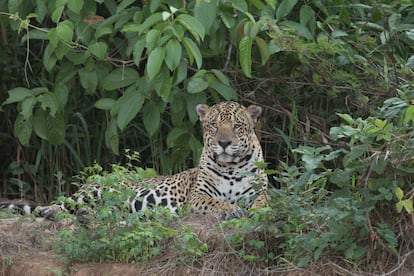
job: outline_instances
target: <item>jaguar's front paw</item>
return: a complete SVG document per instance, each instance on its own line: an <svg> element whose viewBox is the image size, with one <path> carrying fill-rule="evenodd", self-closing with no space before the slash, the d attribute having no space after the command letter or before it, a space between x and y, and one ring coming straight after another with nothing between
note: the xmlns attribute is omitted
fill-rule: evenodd
<svg viewBox="0 0 414 276"><path fill-rule="evenodd" d="M39 216L50 220L54 220L55 219L57 214L60 210L60 208L56 206L47 206L45 207L38 207L38 209L36 211L38 215Z"/></svg>
<svg viewBox="0 0 414 276"><path fill-rule="evenodd" d="M229 210L223 211L218 214L218 219L221 220L229 220L235 218L240 218L244 216L244 213L242 209L238 207L233 210Z"/></svg>

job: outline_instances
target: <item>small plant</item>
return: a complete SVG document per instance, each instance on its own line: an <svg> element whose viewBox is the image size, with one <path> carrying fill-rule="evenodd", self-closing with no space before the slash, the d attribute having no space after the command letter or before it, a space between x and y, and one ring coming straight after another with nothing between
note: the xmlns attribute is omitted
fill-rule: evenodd
<svg viewBox="0 0 414 276"><path fill-rule="evenodd" d="M191 227L187 226L183 226L178 230L176 238L174 240L174 246L176 254L178 257L178 261L185 264L190 264L194 265L196 263L200 262L200 259L207 253L209 249L209 245L203 242L199 239L198 235L193 232Z"/></svg>

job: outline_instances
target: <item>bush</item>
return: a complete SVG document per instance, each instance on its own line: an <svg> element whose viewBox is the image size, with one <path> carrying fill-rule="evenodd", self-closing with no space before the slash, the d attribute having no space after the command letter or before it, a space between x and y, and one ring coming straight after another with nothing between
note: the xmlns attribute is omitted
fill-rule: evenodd
<svg viewBox="0 0 414 276"><path fill-rule="evenodd" d="M265 260L270 263L279 263L285 261L302 266L319 260L325 256L339 256L356 265L366 262L373 258L383 258L384 251L396 260L410 248L414 246L409 238L410 220L410 215L413 211L413 155L414 151L412 135L413 123L413 108L414 91L408 88L399 90L399 97L391 98L385 101L382 107L378 109L375 116L355 119L346 114L337 114L346 122L338 127L332 127L330 131L332 139L346 142L343 147L325 146L321 147L301 146L293 151L300 156L300 166L291 166L281 163L281 172L275 177L281 188L270 190L270 207L258 211L249 218L223 223L224 227L234 227L243 231L230 237L230 241L242 257L248 260ZM389 263L382 263L380 268L383 272ZM251 236L253 232L260 233L259 239ZM409 228L399 227L400 222Z"/></svg>

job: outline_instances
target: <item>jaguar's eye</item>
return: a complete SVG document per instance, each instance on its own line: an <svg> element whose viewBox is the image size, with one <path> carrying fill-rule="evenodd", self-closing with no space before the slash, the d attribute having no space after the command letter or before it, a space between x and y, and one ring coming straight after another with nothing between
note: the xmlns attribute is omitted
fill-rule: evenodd
<svg viewBox="0 0 414 276"><path fill-rule="evenodd" d="M217 128L217 123L215 122L213 122L208 125L209 129L216 130Z"/></svg>
<svg viewBox="0 0 414 276"><path fill-rule="evenodd" d="M234 129L237 129L235 130L243 128L243 124L239 123L235 122L237 123L234 123Z"/></svg>

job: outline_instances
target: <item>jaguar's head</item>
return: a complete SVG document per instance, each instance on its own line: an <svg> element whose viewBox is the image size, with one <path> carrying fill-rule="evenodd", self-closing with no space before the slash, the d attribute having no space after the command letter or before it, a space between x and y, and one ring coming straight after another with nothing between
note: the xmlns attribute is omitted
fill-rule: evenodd
<svg viewBox="0 0 414 276"><path fill-rule="evenodd" d="M196 110L202 123L204 132L204 148L217 162L224 163L236 163L252 152L252 147L257 146L258 142L254 130L254 126L263 109L256 105L251 105L247 108L235 102L223 102L210 107L204 104L197 105Z"/></svg>

